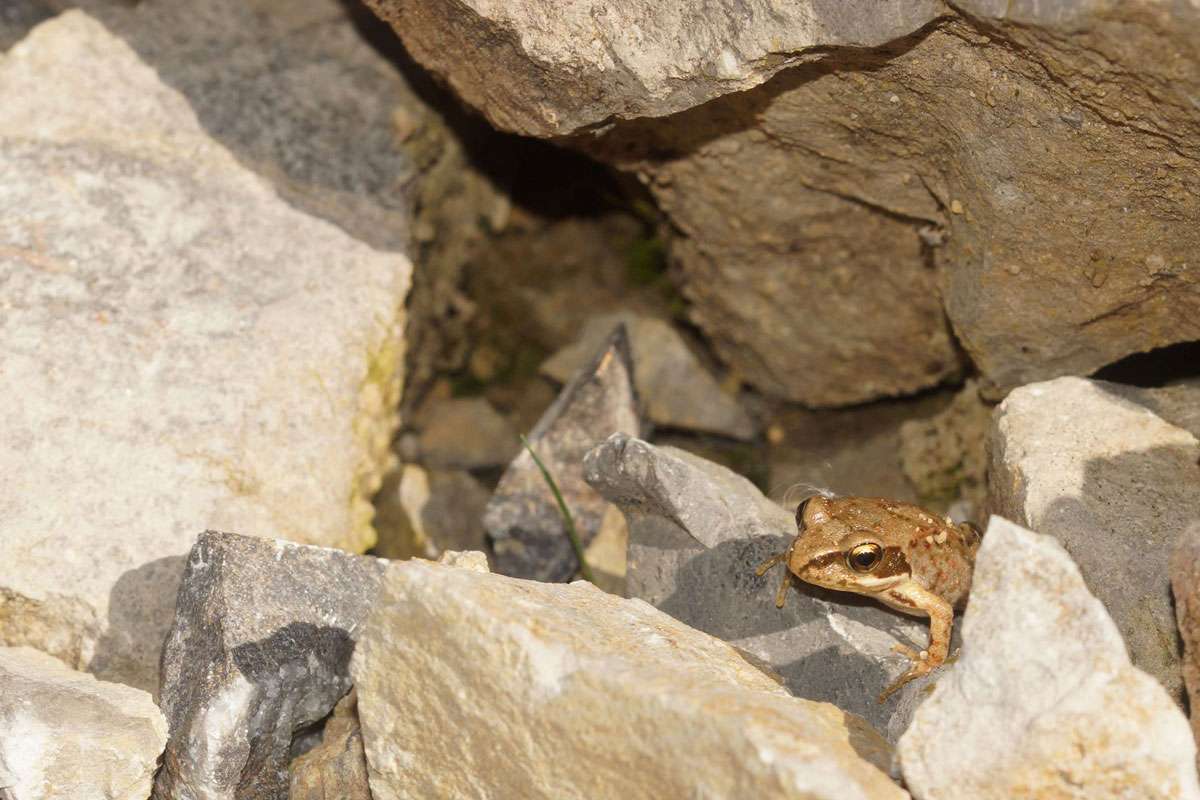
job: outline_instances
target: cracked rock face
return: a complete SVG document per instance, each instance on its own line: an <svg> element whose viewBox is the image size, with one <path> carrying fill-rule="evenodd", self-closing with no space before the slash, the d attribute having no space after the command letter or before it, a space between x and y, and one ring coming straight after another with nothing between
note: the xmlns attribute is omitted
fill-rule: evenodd
<svg viewBox="0 0 1200 800"><path fill-rule="evenodd" d="M1185 3L1006 3L978 0L947 7L904 2L894 17L851 3L795 2L771 5L793 24L770 20L770 59L756 56L757 11L733 0L705 5L703 25L670 27L678 4L645 2L587 17L591 2L572 3L572 14L546 15L541 2L456 4L377 0L372 6L391 22L416 56L502 127L543 136L574 136L574 145L640 176L682 236L671 246L691 315L725 361L758 388L815 407L848 404L930 387L959 372L959 344L982 372L989 395L999 397L1016 385L1066 374L1087 374L1128 354L1200 337L1200 283L1193 258L1200 244L1200 136L1200 9ZM455 59L446 37L478 46L479 59ZM747 82L739 55L726 76L719 63L727 50L744 55L754 77ZM654 64L669 64L669 90L656 90ZM796 41L779 30L804 31Z"/></svg>
<svg viewBox="0 0 1200 800"><path fill-rule="evenodd" d="M608 503L583 480L583 455L614 431L637 435L641 426L627 334L623 325L617 327L560 393L527 437L556 483L570 509L582 544L586 547L599 530ZM503 574L549 581L568 580L579 566L564 528L562 516L551 489L527 450L522 450L505 471L484 513L484 525L493 543L496 569Z"/></svg>
<svg viewBox="0 0 1200 800"><path fill-rule="evenodd" d="M148 693L126 686L96 680L92 675L71 670L58 659L26 647L0 647L0 795L9 800L61 800L65 798L95 800L144 800L149 795L152 779L167 736L167 724Z"/></svg>
<svg viewBox="0 0 1200 800"><path fill-rule="evenodd" d="M384 561L334 550L208 531L200 536L190 554L179 594L175 621L164 649L160 703L170 725L170 738L153 795L160 800L217 800L221 798L287 798L289 753L294 733L326 716L350 689L349 662L363 622L373 600Z"/></svg>
<svg viewBox="0 0 1200 800"><path fill-rule="evenodd" d="M1196 747L1184 716L1162 687L1150 676L1131 665L1118 629L1063 547L1050 536L1036 534L999 517L992 517L977 557L973 587L965 615L962 654L919 707L898 748L905 782L921 800L1007 800L1011 798L1054 798L1192 800L1200 797L1195 762Z"/></svg>
<svg viewBox="0 0 1200 800"><path fill-rule="evenodd" d="M684 796L888 800L908 797L885 774L890 748L862 720L828 705L794 698L723 643L682 624L641 601L617 598L581 581L569 585L537 583L420 561L392 562L352 662L373 796L378 800L418 797L499 797L510 798L619 797L635 800Z"/></svg>
<svg viewBox="0 0 1200 800"><path fill-rule="evenodd" d="M1075 378L1062 378L1023 387L1011 393L996 411L990 438L989 494L994 512L1057 539L1074 559L1090 590L1102 601L1124 637L1134 664L1156 678L1182 703L1178 634L1170 594L1169 559L1177 539L1200 519L1200 442L1189 432L1165 421L1150 409L1128 399L1142 394L1106 383Z"/></svg>
<svg viewBox="0 0 1200 800"><path fill-rule="evenodd" d="M411 268L403 255L371 249L328 222L297 210L209 135L193 108L124 42L90 16L72 10L41 25L0 59L0 299L0 395L24 398L0 413L0 643L32 645L102 677L153 690L185 553L205 526L254 531L311 543L363 550L373 543L369 500L387 463L401 380L403 305Z"/></svg>
<svg viewBox="0 0 1200 800"><path fill-rule="evenodd" d="M928 680L906 685L887 705L876 702L877 695L909 666L890 649L896 642L924 647L928 628L923 622L886 610L864 597L822 590L797 582L781 611L773 601L782 575L780 566L760 579L754 569L768 558L786 549L796 532L793 514L768 500L748 481L728 470L682 450L658 446L616 434L587 455L584 468L587 481L626 514L629 530L627 585L629 597L641 598L683 622L727 641L772 668L795 696L832 703L864 718L893 739L898 736Z"/></svg>

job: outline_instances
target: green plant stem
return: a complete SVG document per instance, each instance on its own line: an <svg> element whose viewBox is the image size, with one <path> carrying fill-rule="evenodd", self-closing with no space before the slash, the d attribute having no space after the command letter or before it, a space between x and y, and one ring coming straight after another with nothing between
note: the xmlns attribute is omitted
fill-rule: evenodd
<svg viewBox="0 0 1200 800"><path fill-rule="evenodd" d="M584 550L576 529L572 515L567 506L556 482L532 447L526 436L522 434L520 438L522 443L533 459L557 501L564 524L565 530L579 562L579 572L583 578L594 584L595 580L592 572L585 558Z"/></svg>

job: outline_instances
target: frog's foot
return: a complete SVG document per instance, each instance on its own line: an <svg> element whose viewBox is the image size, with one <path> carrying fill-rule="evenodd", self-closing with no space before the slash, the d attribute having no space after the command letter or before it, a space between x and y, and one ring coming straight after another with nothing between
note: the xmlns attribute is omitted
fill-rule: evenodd
<svg viewBox="0 0 1200 800"><path fill-rule="evenodd" d="M790 553L790 548L766 560L757 567L755 572L756 576L761 577L768 571L778 564L785 561L788 557Z"/></svg>
<svg viewBox="0 0 1200 800"><path fill-rule="evenodd" d="M905 645L897 643L893 647L893 651L905 655L913 662L909 669L898 678L879 695L878 702L883 703L895 692L906 684L931 672L942 663L931 658L928 651L917 651Z"/></svg>

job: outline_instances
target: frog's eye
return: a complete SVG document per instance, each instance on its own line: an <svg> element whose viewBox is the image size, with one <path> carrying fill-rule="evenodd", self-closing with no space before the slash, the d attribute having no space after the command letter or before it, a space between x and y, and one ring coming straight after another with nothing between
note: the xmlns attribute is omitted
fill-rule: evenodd
<svg viewBox="0 0 1200 800"><path fill-rule="evenodd" d="M883 553L882 548L877 543L863 543L852 548L846 555L847 565L856 572L868 572L880 563Z"/></svg>
<svg viewBox="0 0 1200 800"><path fill-rule="evenodd" d="M797 526L800 531L804 531L804 515L807 505L813 499L811 496L800 502L796 510L795 517Z"/></svg>

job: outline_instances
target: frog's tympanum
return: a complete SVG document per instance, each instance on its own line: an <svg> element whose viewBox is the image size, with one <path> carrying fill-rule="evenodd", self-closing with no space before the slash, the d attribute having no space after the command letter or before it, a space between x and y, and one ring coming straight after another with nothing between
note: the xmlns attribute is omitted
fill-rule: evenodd
<svg viewBox="0 0 1200 800"><path fill-rule="evenodd" d="M814 496L800 505L796 514L798 534L788 549L758 567L758 576L782 561L788 566L775 603L782 608L793 576L817 586L869 596L902 613L930 618L930 637L927 649L918 653L901 644L895 649L912 659L912 666L879 696L881 702L900 686L941 666L948 654L954 607L962 607L969 591L975 555L981 539L979 530L969 523L958 524L912 504L880 498Z"/></svg>

